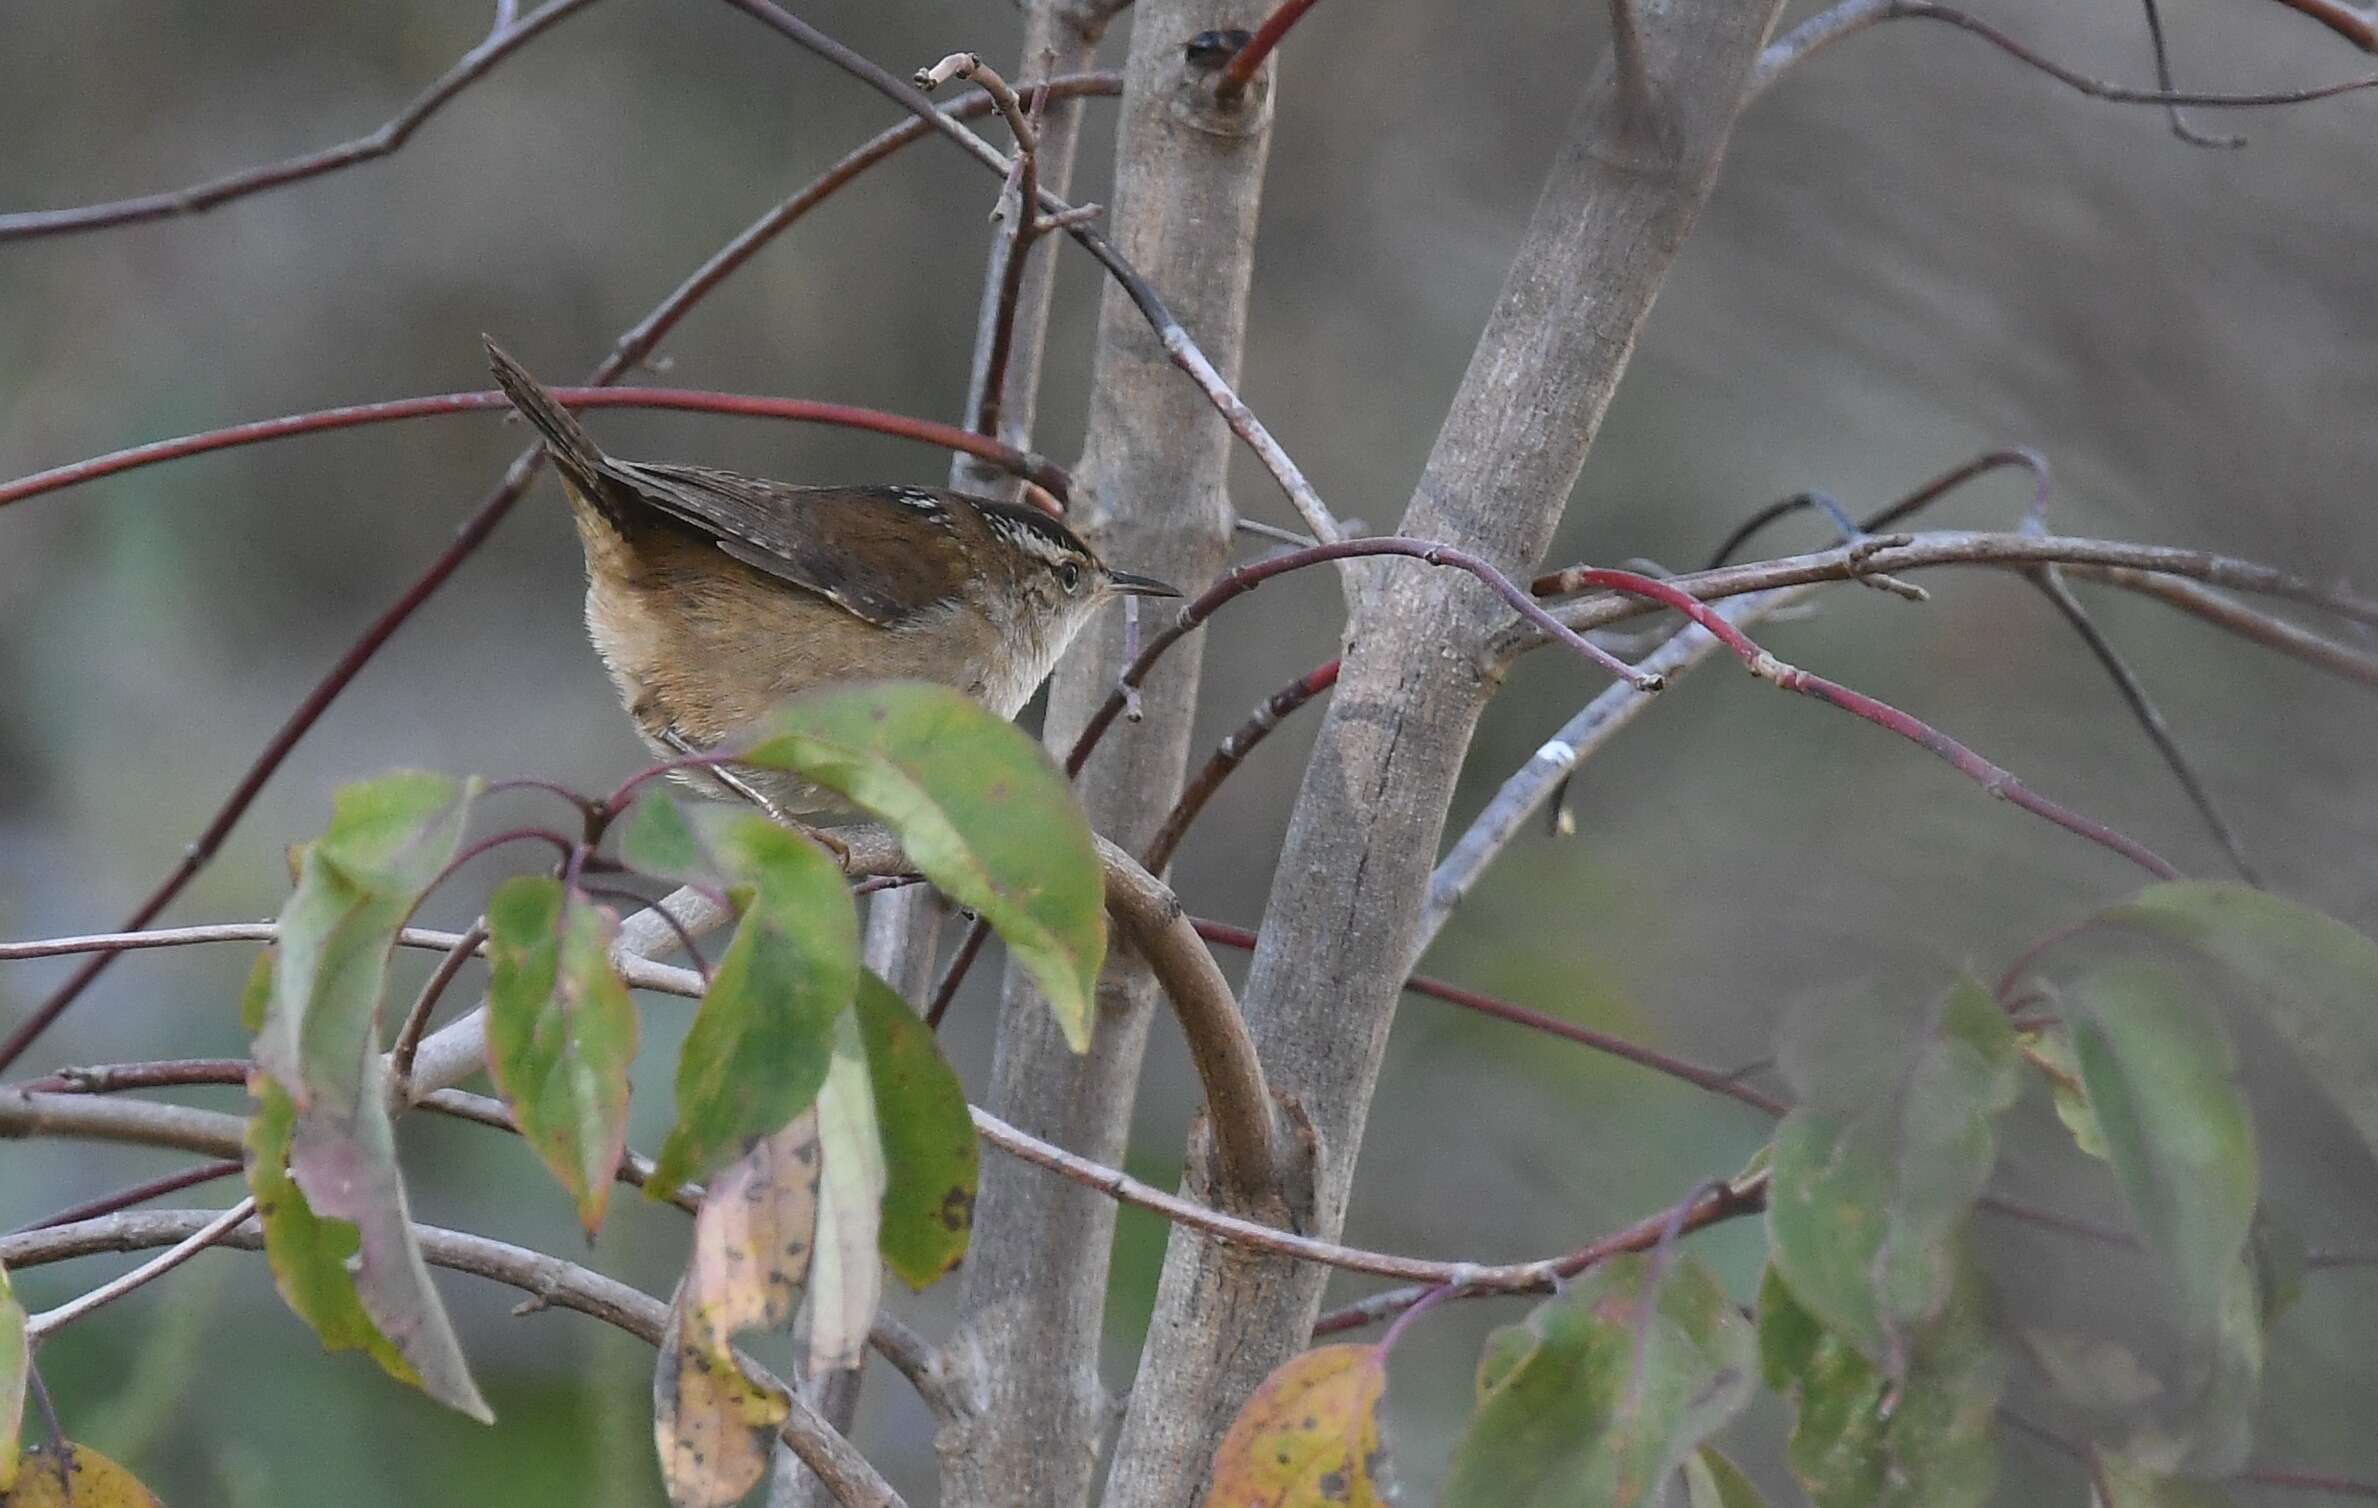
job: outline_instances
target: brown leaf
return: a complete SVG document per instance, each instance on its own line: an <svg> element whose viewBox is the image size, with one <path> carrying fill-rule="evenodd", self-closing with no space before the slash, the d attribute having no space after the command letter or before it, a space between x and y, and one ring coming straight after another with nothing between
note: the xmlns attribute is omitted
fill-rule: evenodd
<svg viewBox="0 0 2378 1508"><path fill-rule="evenodd" d="M1377 1477L1382 1458L1377 1412L1386 1382L1383 1356L1376 1345L1333 1345L1302 1353L1275 1370L1256 1391L1232 1424L1217 1452L1206 1503L1214 1508L1385 1508Z"/></svg>
<svg viewBox="0 0 2378 1508"><path fill-rule="evenodd" d="M709 1351L724 1351L742 1330L785 1327L798 1310L800 1287L808 1276L817 1229L821 1164L817 1112L805 1111L784 1130L764 1139L710 1182L698 1213L693 1251L679 1303L686 1313L688 1341Z"/></svg>
<svg viewBox="0 0 2378 1508"><path fill-rule="evenodd" d="M674 1508L727 1508L741 1501L769 1471L775 1438L790 1410L786 1397L749 1379L735 1355L723 1345L715 1349L688 1343L682 1289L660 1343L654 1383L654 1432L663 1480Z"/></svg>

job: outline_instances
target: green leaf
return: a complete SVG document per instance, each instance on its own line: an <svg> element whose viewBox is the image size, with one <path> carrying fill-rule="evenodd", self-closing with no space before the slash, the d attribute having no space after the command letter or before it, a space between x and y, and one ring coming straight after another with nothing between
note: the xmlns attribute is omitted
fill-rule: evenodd
<svg viewBox="0 0 2378 1508"><path fill-rule="evenodd" d="M2082 1084L2069 1033L2060 1022L2023 1031L2019 1037L2023 1055L2048 1083L2055 1113L2082 1152L2101 1161L2110 1161L2110 1154Z"/></svg>
<svg viewBox="0 0 2378 1508"><path fill-rule="evenodd" d="M1045 994L1071 1046L1086 1051L1093 1021L1095 988L1108 941L1102 876L1090 830L1062 775L1035 741L953 688L921 682L885 682L825 689L797 697L772 717L742 764L792 771L837 792L890 825L917 869L955 902L988 920Z"/></svg>
<svg viewBox="0 0 2378 1508"><path fill-rule="evenodd" d="M956 1267L967 1249L978 1180L978 1145L962 1082L943 1056L936 1037L891 987L872 973L863 974L855 1002L881 1132L886 1176L879 1244L884 1260L911 1287L923 1289Z"/></svg>
<svg viewBox="0 0 2378 1508"><path fill-rule="evenodd" d="M880 1219L887 1184L882 1135L858 1024L848 1017L837 1022L829 1071L816 1100L818 1132L823 1162L820 1172L815 1251L810 1264L807 1303L809 1371L813 1377L829 1371L854 1369L861 1365L881 1294Z"/></svg>
<svg viewBox="0 0 2378 1508"><path fill-rule="evenodd" d="M499 885L486 906L491 977L487 1021L489 1070L526 1140L572 1197L589 1236L600 1228L626 1142L631 1069L639 1027L632 999L609 961L617 923L611 913L577 896L565 904L562 884L552 877L518 876Z"/></svg>
<svg viewBox="0 0 2378 1508"><path fill-rule="evenodd" d="M2371 1149L2378 1153L2378 1010L2378 945L2345 924L2284 897L2236 885L2187 882L2151 886L2130 903L2106 912L2098 920L2105 926L2176 940L2213 959L2261 1005L2315 1080L2331 1095Z"/></svg>
<svg viewBox="0 0 2378 1508"><path fill-rule="evenodd" d="M676 1123L664 1144L647 1191L658 1198L690 1181L701 1180L787 1124L816 1098L832 1054L835 1023L852 1001L860 973L856 911L840 869L817 845L757 815L739 815L715 834L716 852L735 880L742 921L712 978L681 1052L676 1078Z"/></svg>
<svg viewBox="0 0 2378 1508"><path fill-rule="evenodd" d="M27 1330L28 1315L15 1296L5 1267L0 1265L0 1493L6 1493L14 1484L19 1457L19 1441L31 1361Z"/></svg>
<svg viewBox="0 0 2378 1508"><path fill-rule="evenodd" d="M288 1307L316 1333L327 1351L363 1350L400 1382L419 1387L419 1376L363 1308L350 1267L359 1243L353 1224L318 1218L286 1168L296 1115L294 1102L275 1080L260 1072L251 1075L249 1088L258 1105L246 1131L246 1175L263 1230L267 1257L276 1285ZM258 958L243 1001L243 1017L252 1028L260 1022L271 995L273 960L268 952Z"/></svg>
<svg viewBox="0 0 2378 1508"><path fill-rule="evenodd" d="M1451 1508L1617 1508L1658 1501L1670 1473L1747 1402L1755 1385L1757 1356L1752 1332L1706 1265L1691 1256L1675 1257L1663 1277L1647 1256L1628 1254L1591 1269L1521 1323L1492 1334L1479 1369L1479 1402L1455 1454L1444 1501Z"/></svg>
<svg viewBox="0 0 2378 1508"><path fill-rule="evenodd" d="M2003 1372L1991 1345L1979 1280L1961 1261L1949 1304L1922 1334L1911 1338L1906 1377L1895 1381L1802 1305L1777 1267L1771 1264L1761 1288L1758 1323L1761 1360L1768 1385L1791 1399L1796 1413L1786 1459L1817 1508L1973 1508L1988 1499L1996 1476L1997 1451L1991 1432Z"/></svg>
<svg viewBox="0 0 2378 1508"><path fill-rule="evenodd" d="M425 772L401 772L343 787L335 796L331 827L298 855L296 886L280 917L274 995L255 1042L257 1059L307 1108L322 1100L333 1110L348 1112L363 1090L364 1062L378 1052L377 1017L395 934L421 894L455 852L474 787Z"/></svg>
<svg viewBox="0 0 2378 1508"><path fill-rule="evenodd" d="M1685 1460L1682 1470L1686 1489L1686 1508L1766 1508L1765 1498L1732 1461L1712 1447L1704 1446Z"/></svg>
<svg viewBox="0 0 2378 1508"><path fill-rule="evenodd" d="M2170 1279L2184 1325L2209 1333L2216 1323L2253 1219L2257 1179L2253 1132L2227 1033L2173 969L2147 962L2117 961L2102 964L2060 988L2081 1079L2108 1148L2115 1176L2142 1236Z"/></svg>
<svg viewBox="0 0 2378 1508"><path fill-rule="evenodd" d="M698 876L704 868L704 850L699 836L683 808L665 792L655 789L647 791L632 805L619 829L619 851L622 861L635 870L654 877L680 882Z"/></svg>
<svg viewBox="0 0 2378 1508"><path fill-rule="evenodd" d="M1776 1134L1768 1215L1775 1264L1795 1295L1832 1330L1893 1376L1904 1371L1908 1334L1929 1324L1949 1299L1958 1260L1958 1238L1996 1160L1993 1118L2010 1104L2018 1090L2016 1048L2003 1013L1979 986L1964 980L1929 1013L1912 1053L1896 1071L1867 1077L1864 1108L1802 1108L1788 1115Z"/></svg>

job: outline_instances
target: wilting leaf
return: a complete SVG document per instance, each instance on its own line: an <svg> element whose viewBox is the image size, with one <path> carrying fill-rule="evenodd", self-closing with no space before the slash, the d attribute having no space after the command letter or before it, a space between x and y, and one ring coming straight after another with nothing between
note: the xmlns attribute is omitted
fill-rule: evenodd
<svg viewBox="0 0 2378 1508"><path fill-rule="evenodd" d="M2138 962L2108 962L2063 985L2061 990L2083 1085L2107 1144L2116 1178L2142 1235L2171 1279L2184 1325L2209 1332L2215 1324L2253 1219L2257 1180L2253 1132L2227 1034L2179 977L2166 967Z"/></svg>
<svg viewBox="0 0 2378 1508"><path fill-rule="evenodd" d="M727 1508L741 1501L768 1472L775 1439L791 1408L785 1396L750 1379L732 1352L688 1343L683 1303L674 1305L659 1346L654 1385L654 1435L663 1480L673 1508Z"/></svg>
<svg viewBox="0 0 2378 1508"><path fill-rule="evenodd" d="M924 1288L957 1266L967 1249L978 1177L978 1146L962 1083L941 1053L937 1037L884 981L869 972L861 977L856 1008L882 1139L887 1182L882 1202L881 1253L894 1272L913 1287Z"/></svg>
<svg viewBox="0 0 2378 1508"><path fill-rule="evenodd" d="M2232 1508L2232 1497L2215 1483L2158 1474L2136 1463L2117 1456L2099 1454L2092 1469L2091 1508Z"/></svg>
<svg viewBox="0 0 2378 1508"><path fill-rule="evenodd" d="M1892 1379L1850 1343L1827 1330L1815 1313L1803 1306L1773 1264L1759 1294L1759 1348L1768 1385L1792 1400L1796 1416L1786 1458L1816 1508L1971 1508L1989 1499L1998 1456L1991 1432L2003 1371L1990 1342L1979 1283L1967 1265L1959 1263L1949 1302L1922 1333L1909 1338L1905 1377Z"/></svg>
<svg viewBox="0 0 2378 1508"><path fill-rule="evenodd" d="M473 790L434 773L400 772L343 787L335 796L332 824L299 857L296 887L281 913L273 1003L255 1041L257 1059L310 1111L319 1101L344 1114L364 1091L362 1064L377 1051L377 1015L396 932L423 890L454 853Z"/></svg>
<svg viewBox="0 0 2378 1508"><path fill-rule="evenodd" d="M487 1025L489 1070L530 1146L569 1192L590 1235L600 1227L626 1142L631 1066L636 1052L637 1020L632 999L609 960L617 923L610 913L580 897L565 903L561 882L550 877L520 876L501 884L487 902L490 980Z"/></svg>
<svg viewBox="0 0 2378 1508"><path fill-rule="evenodd" d="M418 1388L421 1378L366 1311L358 1295L352 1265L360 1242L351 1222L318 1218L286 1167L297 1114L289 1094L267 1074L255 1072L248 1084L257 1106L246 1131L246 1171L251 1193L255 1196L268 1259L277 1288L290 1309L315 1331L327 1351L363 1350L399 1381ZM252 1032L261 1023L272 995L273 961L270 952L258 957L243 1000L242 1020Z"/></svg>
<svg viewBox="0 0 2378 1508"><path fill-rule="evenodd" d="M1819 1315L1826 1326L1894 1375L1904 1366L1907 1334L1928 1324L1950 1297L1957 1260L1957 1238L1996 1161L1993 1120L2017 1094L2015 1043L2002 1012L1979 987L1966 980L1936 1007L1899 1070L1868 1082L1864 1108L1803 1108L1789 1114L1776 1134L1768 1217L1775 1263L1801 1303Z"/></svg>
<svg viewBox="0 0 2378 1508"><path fill-rule="evenodd" d="M2102 914L2103 926L2177 940L2218 962L2226 976L2260 1004L2311 1074L2334 1099L2374 1153L2378 1151L2378 1010L2378 945L2349 926L2301 904L2270 893L2236 885L2188 882L2151 886L2130 903Z"/></svg>
<svg viewBox="0 0 2378 1508"><path fill-rule="evenodd" d="M837 1023L831 1066L817 1098L817 1123L823 1159L820 1181L816 1241L808 1289L808 1364L811 1375L859 1367L880 1299L882 1266L878 1237L886 1177L878 1118L857 1024L848 1017Z"/></svg>
<svg viewBox="0 0 2378 1508"><path fill-rule="evenodd" d="M890 825L913 863L938 889L991 923L1046 995L1074 1050L1086 1051L1107 935L1102 878L1091 833L1062 776L1035 741L953 688L918 682L882 682L827 689L797 697L772 718L743 763L795 772L840 794Z"/></svg>
<svg viewBox="0 0 2378 1508"><path fill-rule="evenodd" d="M86 1445L69 1444L63 1465L49 1449L27 1450L18 1462L18 1478L12 1490L0 1491L0 1508L162 1508L162 1504L130 1471Z"/></svg>
<svg viewBox="0 0 2378 1508"><path fill-rule="evenodd" d="M1765 1499L1734 1463L1714 1448L1705 1446L1685 1460L1682 1471L1686 1488L1686 1508L1766 1508Z"/></svg>
<svg viewBox="0 0 2378 1508"><path fill-rule="evenodd" d="M676 1076L676 1123L663 1147L647 1191L657 1197L710 1174L789 1122L815 1099L827 1072L837 1022L854 997L860 972L856 912L841 871L815 844L754 814L720 826L714 848L734 879L742 917L733 941L716 969L683 1047Z"/></svg>
<svg viewBox="0 0 2378 1508"><path fill-rule="evenodd" d="M6 1493L14 1483L18 1462L21 1421L27 1390L31 1356L27 1333L27 1313L15 1297L5 1267L0 1267L0 1493Z"/></svg>
<svg viewBox="0 0 2378 1508"><path fill-rule="evenodd" d="M1676 1257L1663 1278L1648 1257L1630 1254L1591 1269L1521 1323L1495 1331L1479 1368L1479 1402L1455 1454L1444 1502L1451 1508L1618 1508L1657 1501L1670 1472L1749 1401L1758 1363L1754 1334L1705 1265L1691 1256Z"/></svg>
<svg viewBox="0 0 2378 1508"><path fill-rule="evenodd" d="M1205 1503L1215 1508L1384 1508L1378 1479L1381 1454L1378 1409L1386 1383L1384 1360L1378 1345L1329 1345L1299 1354L1271 1372L1232 1422L1217 1452Z"/></svg>
<svg viewBox="0 0 2378 1508"><path fill-rule="evenodd" d="M345 787L337 795L331 826L299 859L297 889L282 914L270 1002L255 1040L258 1062L295 1104L287 1146L287 1167L315 1215L355 1225L354 1290L368 1316L402 1355L429 1396L478 1420L491 1420L418 1249L397 1164L388 1107L388 1069L378 1050L378 1012L396 929L456 847L471 789L440 776L409 771Z"/></svg>
<svg viewBox="0 0 2378 1508"><path fill-rule="evenodd" d="M766 1138L709 1182L697 1216L693 1251L678 1304L686 1316L687 1343L721 1355L744 1330L788 1326L799 1306L799 1290L809 1273L818 1220L820 1153L816 1110L803 1111L788 1127Z"/></svg>
<svg viewBox="0 0 2378 1508"><path fill-rule="evenodd" d="M682 807L662 790L649 789L631 806L618 831L620 858L634 870L656 878L681 881L698 876L704 868L704 846Z"/></svg>

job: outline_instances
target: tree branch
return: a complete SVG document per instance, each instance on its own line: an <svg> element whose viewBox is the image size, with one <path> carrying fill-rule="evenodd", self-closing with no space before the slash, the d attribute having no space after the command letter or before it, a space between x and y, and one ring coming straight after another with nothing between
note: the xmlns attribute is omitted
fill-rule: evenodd
<svg viewBox="0 0 2378 1508"><path fill-rule="evenodd" d="M2030 67L2088 97L2112 103L2205 108L2239 108L2303 104L2378 87L2378 75L2296 90L2259 93L2216 93L2132 88L2097 79L2063 66L1977 16L1937 0L1846 0L1808 19L1766 48L1748 86L1753 100L1792 67L1834 43L1879 23L1900 18L1942 22L1978 37ZM2280 0L2311 13L2316 13L2292 0Z"/></svg>
<svg viewBox="0 0 2378 1508"><path fill-rule="evenodd" d="M555 0L519 21L499 26L400 112L368 135L311 153L244 170L176 190L73 208L0 214L0 242L72 233L204 212L220 204L384 157L400 149L423 123L507 57L561 21L592 4L592 0Z"/></svg>
<svg viewBox="0 0 2378 1508"><path fill-rule="evenodd" d="M657 1346L668 1321L668 1306L638 1290L562 1259L485 1237L419 1224L414 1227L423 1254L431 1264L501 1282L529 1294L537 1308L560 1307L595 1318ZM148 1249L187 1240L221 1217L213 1210L128 1212L0 1238L0 1264L17 1271L82 1256ZM744 1365L755 1382L788 1398L791 1410L781 1436L810 1469L828 1482L847 1508L904 1508L903 1500L844 1437L827 1427L800 1394L745 1359ZM244 1250L262 1250L262 1228L251 1219L223 1233L222 1244Z"/></svg>

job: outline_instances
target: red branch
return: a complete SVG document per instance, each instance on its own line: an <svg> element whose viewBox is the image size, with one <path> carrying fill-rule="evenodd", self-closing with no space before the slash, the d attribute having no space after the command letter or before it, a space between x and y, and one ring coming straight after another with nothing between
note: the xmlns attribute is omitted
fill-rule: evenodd
<svg viewBox="0 0 2378 1508"><path fill-rule="evenodd" d="M1905 738L1950 764L1989 793L2118 854L2163 880L2182 879L2180 872L2147 847L2030 789L2012 774L1922 720L1881 701L1777 659L1702 601L1665 582L1628 571L1581 568L1560 573L1569 590L1597 588L1659 603L1683 613L1715 637L1757 677L1785 689L1832 705Z"/></svg>
<svg viewBox="0 0 2378 1508"><path fill-rule="evenodd" d="M949 424L853 406L809 400L759 397L672 388L577 387L555 389L556 396L572 408L629 408L681 410L812 423L872 431L971 454L1034 481L1061 497L1068 495L1071 478L1051 462ZM494 410L509 412L509 400L497 391L473 391L352 405L262 420L137 446L46 470L0 485L0 506L134 469L191 456L304 435L426 417Z"/></svg>
<svg viewBox="0 0 2378 1508"><path fill-rule="evenodd" d="M1233 55L1217 80L1215 90L1217 97L1226 100L1234 98L1245 90L1264 61L1317 0L1284 0L1256 30L1250 40Z"/></svg>
<svg viewBox="0 0 2378 1508"><path fill-rule="evenodd" d="M1403 989L1491 1017L1559 1037L1740 1102L1775 1118L1785 1114L1791 1107L1739 1081L1737 1077L1548 1014L1429 976L1414 974L1405 980ZM1192 924L1200 937L1216 945L1251 951L1260 940L1254 931L1198 917Z"/></svg>
<svg viewBox="0 0 2378 1508"><path fill-rule="evenodd" d="M1153 875L1162 873L1185 833L1223 781L1288 715L1336 684L1342 663L1334 658L1296 678L1264 700L1238 729L1226 736L1195 777L1189 782L1147 849L1142 863Z"/></svg>

